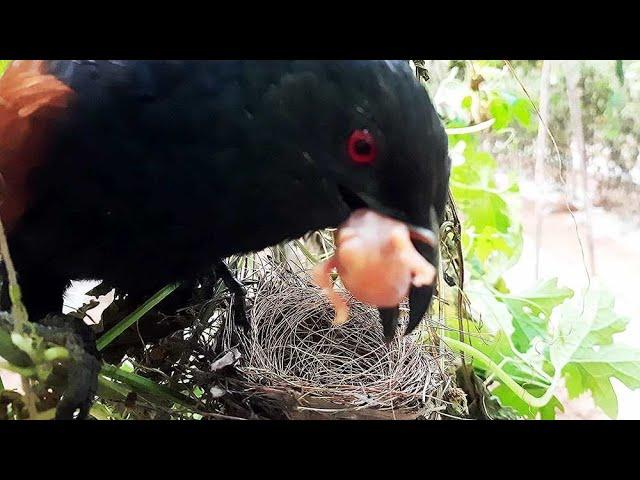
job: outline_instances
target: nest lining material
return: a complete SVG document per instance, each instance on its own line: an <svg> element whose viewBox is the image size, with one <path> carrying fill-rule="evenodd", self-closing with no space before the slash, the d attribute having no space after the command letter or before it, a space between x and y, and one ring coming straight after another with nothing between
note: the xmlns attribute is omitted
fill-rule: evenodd
<svg viewBox="0 0 640 480"><path fill-rule="evenodd" d="M334 412L376 410L389 414L389 418L433 418L446 408L447 391L454 386L444 368L452 361L450 354L443 351L435 356L413 339L397 334L389 345L385 344L377 310L349 298L350 321L338 327L331 326L334 310L320 289L314 286L307 275L276 267L258 281L250 312L252 328L248 335L231 335L231 328L224 328L224 350L228 352L237 349L242 353L236 367L240 375L241 389L265 396L286 394L295 399L295 411Z"/></svg>

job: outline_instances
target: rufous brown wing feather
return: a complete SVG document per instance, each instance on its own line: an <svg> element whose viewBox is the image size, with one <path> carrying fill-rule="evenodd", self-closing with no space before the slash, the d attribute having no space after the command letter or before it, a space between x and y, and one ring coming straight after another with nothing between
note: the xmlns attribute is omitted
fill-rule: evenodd
<svg viewBox="0 0 640 480"><path fill-rule="evenodd" d="M73 90L53 75L46 73L46 63L41 60L14 60L0 79L0 217L9 232L29 206L29 196L28 178L31 171L46 160L46 151L52 120L59 116L68 106Z"/></svg>

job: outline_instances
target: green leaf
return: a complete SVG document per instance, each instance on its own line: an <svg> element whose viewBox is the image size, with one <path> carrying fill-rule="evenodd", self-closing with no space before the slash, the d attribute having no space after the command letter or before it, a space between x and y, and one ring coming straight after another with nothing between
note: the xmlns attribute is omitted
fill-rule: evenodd
<svg viewBox="0 0 640 480"><path fill-rule="evenodd" d="M467 226L474 227L477 231L481 231L487 226L492 226L498 231L505 233L507 232L511 224L508 205L499 193L482 188L474 187L459 183L452 179L451 185L451 189L454 196L464 214Z"/></svg>
<svg viewBox="0 0 640 480"><path fill-rule="evenodd" d="M520 416L531 419L540 418L544 420L554 420L556 417L556 410L565 411L563 406L557 397L553 396L551 400L542 408L535 408L527 404L510 389L504 385L500 384L490 391L494 395L498 398L502 406L511 408L517 412ZM537 397L541 396L545 390L539 387L523 385L528 392Z"/></svg>
<svg viewBox="0 0 640 480"><path fill-rule="evenodd" d="M508 309L503 303L499 302L490 290L479 280L471 280L468 284L465 289L466 294L476 315L479 316L482 323L490 333L496 333L501 331L510 337L514 330L512 321L512 317Z"/></svg>
<svg viewBox="0 0 640 480"><path fill-rule="evenodd" d="M516 349L521 352L525 352L532 344L534 338L541 338L544 342L548 337L548 320L526 313L524 309L512 306L510 309L514 318L514 327L515 331L512 336L512 340Z"/></svg>
<svg viewBox="0 0 640 480"><path fill-rule="evenodd" d="M570 398L576 398L584 392L589 390L596 405L603 410L603 412L611 418L616 418L618 413L618 404L617 397L608 377L606 378L599 378L591 374L588 369L578 364L569 364L563 372L565 378L565 382Z"/></svg>
<svg viewBox="0 0 640 480"><path fill-rule="evenodd" d="M553 396L551 400L543 407L539 409L540 415L541 420L555 420L557 411L564 412L564 407L557 397ZM544 392L540 389L528 389L531 393L537 396L542 394Z"/></svg>
<svg viewBox="0 0 640 480"><path fill-rule="evenodd" d="M506 305L513 317L513 322L515 330L512 339L516 348L523 353L529 349L534 338L539 337L544 340L548 338L549 320L553 309L568 299L572 297L574 292L569 288L557 286L557 277L541 282L532 288L516 295L502 295L498 297Z"/></svg>
<svg viewBox="0 0 640 480"><path fill-rule="evenodd" d="M486 263L491 256L500 252L510 256L513 252L513 247L509 242L509 236L499 232L492 226L486 226L479 234L475 236L475 253L481 261L481 262Z"/></svg>
<svg viewBox="0 0 640 480"><path fill-rule="evenodd" d="M489 111L491 115L495 120L493 127L496 130L500 130L508 126L511 120L512 113L507 102L500 98L495 98L490 102L489 107Z"/></svg>
<svg viewBox="0 0 640 480"><path fill-rule="evenodd" d="M513 103L512 107L513 117L524 127L529 129L532 125L531 118L532 114L530 102L526 99L518 99Z"/></svg>
<svg viewBox="0 0 640 480"><path fill-rule="evenodd" d="M613 296L608 291L594 286L583 298L575 298L564 303L554 311L552 319L558 322L557 338L553 338L549 348L550 359L555 369L561 369L571 398L576 397L586 390L590 390L595 403L610 417L616 417L618 408L616 395L611 384L611 378L616 378L632 389L640 388L640 349L626 346L613 344L613 335L625 329L628 319L615 313Z"/></svg>
<svg viewBox="0 0 640 480"><path fill-rule="evenodd" d="M550 359L556 369L562 369L580 349L593 347L597 345L606 345L612 343L614 334L624 331L628 322L627 318L616 314L613 309L614 301L611 293L598 287L592 287L586 294L566 302L553 312L553 317L557 320L558 330L550 348Z"/></svg>
<svg viewBox="0 0 640 480"><path fill-rule="evenodd" d="M572 364L578 364L587 369L594 376L614 376L627 386L632 389L640 388L640 349L621 344L617 345L607 345L597 349L580 349L572 360Z"/></svg>
<svg viewBox="0 0 640 480"><path fill-rule="evenodd" d="M530 289L520 293L511 300L519 299L528 303L534 314L543 313L547 316L551 316L552 310L574 295L574 291L566 287L558 287L558 278L551 278L551 279L539 282L537 285Z"/></svg>
<svg viewBox="0 0 640 480"><path fill-rule="evenodd" d="M470 146L465 151L466 168L472 171L478 175L478 185L488 188L495 188L495 173L497 169L497 163L494 157L490 154L486 152L479 152Z"/></svg>
<svg viewBox="0 0 640 480"><path fill-rule="evenodd" d="M606 345L596 350L589 348L580 349L572 359L571 363L564 369L566 384L571 398L576 397L586 390L590 390L595 403L608 415L614 419L617 415L617 398L610 381L612 377L619 380L631 389L640 388L640 349L622 345Z"/></svg>
<svg viewBox="0 0 640 480"><path fill-rule="evenodd" d="M615 313L615 298L610 292L604 291L600 291L597 295L597 300L595 316L589 335L585 340L585 345L607 345L613 343L613 334L624 332L630 319Z"/></svg>

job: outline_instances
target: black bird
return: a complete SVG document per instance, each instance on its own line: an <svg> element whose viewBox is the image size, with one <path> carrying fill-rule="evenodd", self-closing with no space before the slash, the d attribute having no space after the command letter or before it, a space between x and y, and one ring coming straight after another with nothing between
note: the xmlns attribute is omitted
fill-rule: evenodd
<svg viewBox="0 0 640 480"><path fill-rule="evenodd" d="M445 131L425 89L417 82L407 61L28 61L14 61L0 80L0 172L4 180L0 215L9 233L9 242L30 317L36 321L50 312L60 312L63 292L72 279L100 279L142 300L169 282L190 281L213 267L236 292L241 292L221 261L229 255L254 251L314 230L340 225L354 209L365 207L419 227L433 229L433 213L440 221L444 211L450 167ZM409 332L420 322L432 299L432 286L411 290ZM386 336L393 335L399 310L380 309ZM416 248L434 265L437 253L431 246L416 241Z"/></svg>

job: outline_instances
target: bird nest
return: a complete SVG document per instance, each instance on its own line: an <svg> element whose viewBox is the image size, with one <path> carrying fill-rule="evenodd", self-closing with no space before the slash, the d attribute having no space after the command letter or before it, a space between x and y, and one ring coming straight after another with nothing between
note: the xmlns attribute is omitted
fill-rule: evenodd
<svg viewBox="0 0 640 480"><path fill-rule="evenodd" d="M250 312L252 328L247 335L232 330L229 319L223 331L222 343L226 358L234 360L238 375L226 385L227 391L234 391L246 400L250 399L252 410L268 411L269 417L283 418L302 419L325 418L383 418L398 419L438 418L447 407L449 396L455 390L447 369L453 359L442 344L437 346L397 334L389 344L385 344L377 310L350 299L350 321L340 326L331 326L334 310L320 290L312 284L308 276L282 268L275 268L257 280Z"/></svg>

